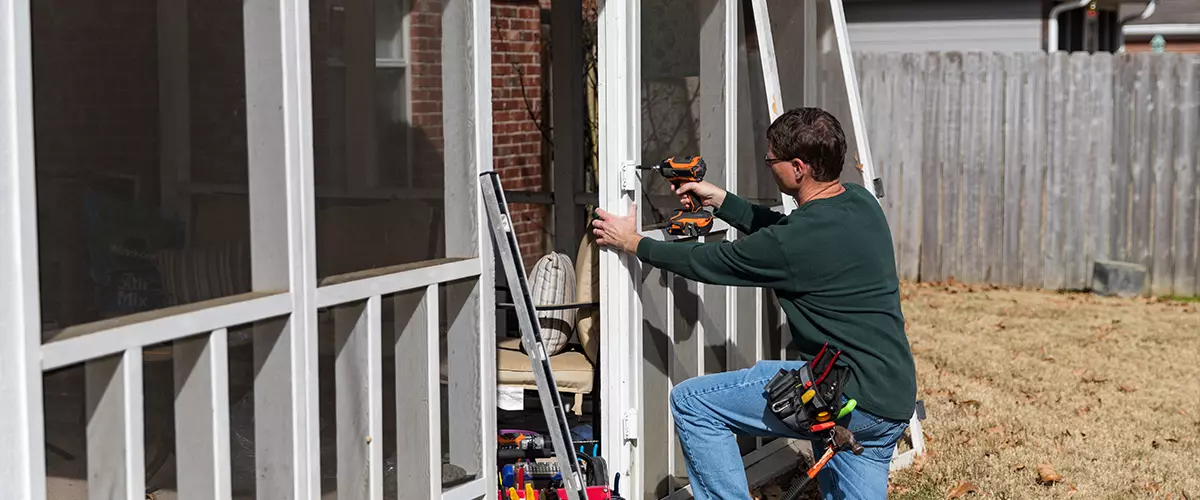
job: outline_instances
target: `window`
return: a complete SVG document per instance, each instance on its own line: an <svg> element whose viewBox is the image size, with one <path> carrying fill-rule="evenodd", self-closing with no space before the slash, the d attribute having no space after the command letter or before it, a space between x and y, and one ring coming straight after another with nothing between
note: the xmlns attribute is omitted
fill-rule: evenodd
<svg viewBox="0 0 1200 500"><path fill-rule="evenodd" d="M377 168L388 173L374 178L389 187L414 188L413 168L404 169L406 175L398 179L388 174L396 169L385 168L392 165L408 165L412 163L411 148L411 128L404 125L411 124L410 110L408 41L408 0L378 0L375 7L375 113L377 136ZM388 133L399 130L398 134Z"/></svg>

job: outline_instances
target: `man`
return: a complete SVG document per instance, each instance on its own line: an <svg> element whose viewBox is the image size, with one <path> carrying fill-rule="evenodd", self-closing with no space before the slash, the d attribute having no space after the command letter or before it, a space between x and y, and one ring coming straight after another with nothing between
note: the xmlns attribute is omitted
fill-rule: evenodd
<svg viewBox="0 0 1200 500"><path fill-rule="evenodd" d="M798 208L786 216L745 200L707 182L683 184L677 194L694 193L720 218L747 235L733 242L702 244L691 242L659 242L637 235L633 216L619 217L599 210L594 229L598 244L636 254L642 262L693 280L718 285L773 288L786 315L801 360L759 361L753 368L692 378L676 386L671 394L671 406L696 500L750 498L735 434L769 437L814 438L791 430L768 410L763 388L780 369L795 370L814 357L824 344L844 352L837 362L852 372L844 394L857 400L857 409L839 420L866 449L860 456L838 452L817 477L824 499L886 499L890 458L914 410L916 394L915 368L905 334L889 226L879 204L863 187L839 182L846 150L845 135L835 117L818 108L788 110L769 127L766 163L782 192L797 199Z"/></svg>

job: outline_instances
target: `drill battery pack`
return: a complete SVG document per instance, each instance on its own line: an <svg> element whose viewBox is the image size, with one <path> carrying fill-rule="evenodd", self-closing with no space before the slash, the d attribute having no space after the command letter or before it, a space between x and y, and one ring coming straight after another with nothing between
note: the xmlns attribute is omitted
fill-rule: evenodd
<svg viewBox="0 0 1200 500"><path fill-rule="evenodd" d="M829 351L827 343L812 360L795 370L782 370L772 378L764 388L771 411L792 430L800 433L813 434L832 429L836 420L853 410L856 403L852 400L843 406L842 399L844 387L850 376L849 368L835 364L841 353L840 349L827 356Z"/></svg>
<svg viewBox="0 0 1200 500"><path fill-rule="evenodd" d="M689 237L703 236L710 232L713 222L713 217L711 213L703 210L691 211L677 209L671 215L668 222L667 233L673 235L679 235Z"/></svg>

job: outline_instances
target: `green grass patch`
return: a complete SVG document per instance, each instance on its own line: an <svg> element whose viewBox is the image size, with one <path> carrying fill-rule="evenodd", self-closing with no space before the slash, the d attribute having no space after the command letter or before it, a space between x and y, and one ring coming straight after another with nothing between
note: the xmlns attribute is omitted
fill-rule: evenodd
<svg viewBox="0 0 1200 500"><path fill-rule="evenodd" d="M1192 303L1200 303L1200 296L1194 296L1190 297L1182 296L1167 296L1161 298L1164 300Z"/></svg>

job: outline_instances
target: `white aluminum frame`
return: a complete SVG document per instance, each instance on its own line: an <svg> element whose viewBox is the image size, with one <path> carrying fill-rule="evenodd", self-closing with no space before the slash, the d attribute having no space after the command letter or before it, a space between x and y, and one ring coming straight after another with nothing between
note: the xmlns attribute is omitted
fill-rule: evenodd
<svg viewBox="0 0 1200 500"><path fill-rule="evenodd" d="M68 328L43 338L40 326L29 0L0 0L0 251L0 331L0 394L8 403L0 408L0 441L8 444L0 458L0 498L46 499L42 372L86 364L89 474L94 499L113 492L128 499L144 496L142 348L172 341L175 359L177 447L190 451L179 458L178 485L191 498L230 499L227 328L254 323L257 496L316 500L321 496L317 399L317 309L332 306L339 350L335 359L339 486L341 495L382 499L382 297L396 293L398 331L394 348L398 361L398 408L402 498L480 499L495 493L495 352L494 307L491 249L478 194L478 173L492 169L490 1L447 0L442 15L447 179L448 259L330 279L321 287L316 280L309 13L306 0L251 0L244 6L253 292ZM452 284L464 291L447 294L457 307L450 319L451 458L476 478L446 491L442 489L439 354L441 287Z"/></svg>
<svg viewBox="0 0 1200 500"><path fill-rule="evenodd" d="M45 499L45 466L42 379L40 365L40 317L36 235L36 205L34 192L33 92L31 58L30 8L28 0L0 0L0 277L0 367L0 398L6 403L0 407L0 442L4 443L4 453L0 453L0 498Z"/></svg>
<svg viewBox="0 0 1200 500"><path fill-rule="evenodd" d="M601 416L601 446L611 473L621 475L620 491L631 492L633 500L643 488L644 477L637 468L642 461L642 453L637 444L645 425L635 412L644 404L641 400L642 360L640 293L637 281L641 266L636 258L606 249L600 252L600 309L601 381L600 396L605 408ZM599 107L602 111L599 126L600 206L617 215L628 215L641 194L640 185L629 186L622 182L624 168L639 162L641 129L640 4L637 0L604 0L600 6L598 23ZM636 227L641 230L640 217Z"/></svg>

